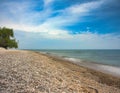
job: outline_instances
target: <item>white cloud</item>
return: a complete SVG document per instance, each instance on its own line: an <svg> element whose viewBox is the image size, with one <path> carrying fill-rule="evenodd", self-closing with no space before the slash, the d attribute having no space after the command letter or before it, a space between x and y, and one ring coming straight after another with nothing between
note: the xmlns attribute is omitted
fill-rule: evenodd
<svg viewBox="0 0 120 93"><path fill-rule="evenodd" d="M2 25L8 26L12 24L13 28L15 24L15 28L21 29L21 31L23 27L23 31L30 31L30 32L32 31L37 32L37 31L39 32L40 31L33 28L38 28L38 26L41 28L47 29L42 25L46 25L53 28L55 27L55 29L58 28L56 29L61 29L62 26L70 25L76 23L74 22L82 21L82 17L88 14L89 14L89 12L95 9L101 5L102 4L101 1L97 1L86 3L74 5L60 11L60 15L59 15L55 17L50 17L52 13L57 12L50 9L52 8L48 7L49 5L50 4L54 2L54 0L44 0L44 5L47 7L39 12L34 11L30 11L31 6L32 7L30 3L26 2L20 3L22 4L15 2L16 3L11 2L13 3L7 3L5 4L7 8L8 13L6 12L5 14L3 12L3 16L4 15L6 16L1 17L0 20L2 20L4 21L0 22L1 26ZM16 26L17 23L20 26ZM48 26L47 28L49 29ZM2 15L2 13L0 14ZM11 18L10 16L11 14ZM31 29L33 30L30 30Z"/></svg>
<svg viewBox="0 0 120 93"><path fill-rule="evenodd" d="M7 26L13 28L17 29L15 30L20 30L32 32L36 32L45 31L46 33L46 28L49 29L56 31L53 29L61 30L62 32L61 27L64 26L74 24L76 22L78 22L78 18L81 22L83 16L88 14L91 11L95 9L101 5L101 1L95 1L81 4L73 5L67 8L60 11L58 12L61 14L55 17L50 17L52 14L53 13L57 11L53 11L49 5L55 1L53 0L44 0L44 6L46 6L46 8L38 12L39 11L30 11L31 8L36 5L30 6L33 4L26 2L21 3L14 2L16 3L6 3L5 6L9 12L3 13L0 14L4 17L0 17L0 18L2 21L0 23L1 26ZM5 18L4 16L5 14ZM10 16L11 14L11 18Z"/></svg>
<svg viewBox="0 0 120 93"><path fill-rule="evenodd" d="M92 2L91 2L80 4L73 5L62 10L56 11L57 12L60 14L61 15L59 15L55 17L48 18L44 23L44 24L48 24L53 27L58 27L60 30L60 27L74 24L74 23L78 22L78 19L80 23L81 22L83 21L83 17L89 14L90 14L91 11L95 10L95 9L100 7L102 5L103 1L94 1ZM51 23L52 21L52 25Z"/></svg>
<svg viewBox="0 0 120 93"><path fill-rule="evenodd" d="M65 12L67 12L71 14L83 15L91 11L92 10L96 9L96 8L100 7L100 5L104 2L100 1L92 1L94 2L89 2L85 3L72 6L66 9Z"/></svg>
<svg viewBox="0 0 120 93"><path fill-rule="evenodd" d="M23 25L31 25L29 26L34 25L38 25L39 23L39 25L47 19L51 15L52 11L49 6L49 8L44 8L43 10L39 11L35 11L34 8L35 8L37 3L33 2L32 2L25 1L20 3L18 2L6 2L1 5L5 8L1 11L0 16L1 14L0 19L1 20L2 20L0 23L0 25L5 25L5 27L7 23L7 25L12 24L16 24L14 25L19 24L20 26Z"/></svg>
<svg viewBox="0 0 120 93"><path fill-rule="evenodd" d="M50 5L55 1L53 0L44 0L44 8L46 8L50 7Z"/></svg>

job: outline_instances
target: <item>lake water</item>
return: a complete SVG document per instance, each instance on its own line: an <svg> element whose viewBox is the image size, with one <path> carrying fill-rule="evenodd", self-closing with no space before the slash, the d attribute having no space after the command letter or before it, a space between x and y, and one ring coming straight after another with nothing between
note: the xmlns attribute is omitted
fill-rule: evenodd
<svg viewBox="0 0 120 93"><path fill-rule="evenodd" d="M59 56L69 58L75 59L79 59L83 61L84 62L92 62L102 64L114 66L120 67L120 50L33 50L39 52L50 53L50 54Z"/></svg>

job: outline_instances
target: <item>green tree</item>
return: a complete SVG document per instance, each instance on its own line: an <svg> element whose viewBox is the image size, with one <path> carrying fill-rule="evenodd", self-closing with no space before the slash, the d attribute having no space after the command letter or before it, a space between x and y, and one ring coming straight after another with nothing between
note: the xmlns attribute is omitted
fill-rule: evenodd
<svg viewBox="0 0 120 93"><path fill-rule="evenodd" d="M10 48L18 48L18 45L14 37L13 29L8 29L10 28L2 27L4 28L0 28L0 47L7 48L5 49Z"/></svg>

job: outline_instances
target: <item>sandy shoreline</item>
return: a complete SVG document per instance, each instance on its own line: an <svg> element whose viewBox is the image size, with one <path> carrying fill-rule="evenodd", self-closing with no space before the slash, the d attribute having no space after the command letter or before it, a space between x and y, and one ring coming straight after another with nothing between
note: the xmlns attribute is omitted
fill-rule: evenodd
<svg viewBox="0 0 120 93"><path fill-rule="evenodd" d="M13 50L8 51L4 51L0 50L0 93L16 93L20 92L25 93L120 93L120 78L109 75L93 70L89 69L85 67L79 66L77 65L64 60L48 56L44 54L37 53L29 51Z"/></svg>

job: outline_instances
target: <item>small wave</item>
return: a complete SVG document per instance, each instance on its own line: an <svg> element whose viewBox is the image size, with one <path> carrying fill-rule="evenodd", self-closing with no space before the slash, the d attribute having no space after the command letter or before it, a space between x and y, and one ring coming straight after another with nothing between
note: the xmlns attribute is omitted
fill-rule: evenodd
<svg viewBox="0 0 120 93"><path fill-rule="evenodd" d="M99 65L99 67L98 65L99 69L111 74L113 74L120 77L120 68L118 67L105 65Z"/></svg>
<svg viewBox="0 0 120 93"><path fill-rule="evenodd" d="M81 60L76 58L71 58L65 57L64 59L75 63L76 62L81 62Z"/></svg>
<svg viewBox="0 0 120 93"><path fill-rule="evenodd" d="M120 68L119 67L107 65L101 64L96 63L82 60L74 58L69 58L68 57L64 58L64 59L79 65L82 66L90 68L104 73L110 74L114 76L120 77Z"/></svg>

